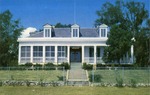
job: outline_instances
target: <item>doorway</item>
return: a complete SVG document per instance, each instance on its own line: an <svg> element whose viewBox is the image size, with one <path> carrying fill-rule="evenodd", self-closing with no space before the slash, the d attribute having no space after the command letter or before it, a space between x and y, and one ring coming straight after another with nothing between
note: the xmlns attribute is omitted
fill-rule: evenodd
<svg viewBox="0 0 150 95"><path fill-rule="evenodd" d="M81 62L81 56L82 58L81 54L82 56L81 51L81 47L75 46L73 47L71 47L70 50L70 62Z"/></svg>

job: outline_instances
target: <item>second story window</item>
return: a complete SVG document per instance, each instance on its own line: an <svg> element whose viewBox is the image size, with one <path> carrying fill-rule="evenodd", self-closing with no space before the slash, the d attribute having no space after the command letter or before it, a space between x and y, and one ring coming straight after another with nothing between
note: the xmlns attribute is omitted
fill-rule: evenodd
<svg viewBox="0 0 150 95"><path fill-rule="evenodd" d="M50 29L45 29L45 37L50 37L51 36Z"/></svg>
<svg viewBox="0 0 150 95"><path fill-rule="evenodd" d="M106 37L106 29L101 29L101 37Z"/></svg>
<svg viewBox="0 0 150 95"><path fill-rule="evenodd" d="M78 29L73 29L73 37L78 37Z"/></svg>

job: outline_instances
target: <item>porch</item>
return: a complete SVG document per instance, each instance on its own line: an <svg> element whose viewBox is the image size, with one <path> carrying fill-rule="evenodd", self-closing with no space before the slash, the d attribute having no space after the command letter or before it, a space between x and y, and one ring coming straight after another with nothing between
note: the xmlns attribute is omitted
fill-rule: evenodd
<svg viewBox="0 0 150 95"><path fill-rule="evenodd" d="M82 45L82 46L50 46L46 45L48 46L43 45L45 46L19 46L19 64L24 64L28 62L34 63L38 63L43 64L50 62L56 64L58 64L64 62L69 62L67 63L78 62L83 63L85 62L89 64L103 63L102 59L104 51L104 46L91 46L93 45L86 46Z"/></svg>

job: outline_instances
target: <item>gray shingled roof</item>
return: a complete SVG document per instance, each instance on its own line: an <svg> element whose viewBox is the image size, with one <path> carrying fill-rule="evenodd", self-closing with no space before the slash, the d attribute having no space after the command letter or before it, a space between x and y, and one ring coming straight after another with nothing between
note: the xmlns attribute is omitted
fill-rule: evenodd
<svg viewBox="0 0 150 95"><path fill-rule="evenodd" d="M71 28L53 28L52 31L52 37L71 37ZM98 37L98 33L96 28L82 28L78 31L80 32L80 37ZM43 31L39 32L35 32L29 34L31 35L28 37L43 37Z"/></svg>

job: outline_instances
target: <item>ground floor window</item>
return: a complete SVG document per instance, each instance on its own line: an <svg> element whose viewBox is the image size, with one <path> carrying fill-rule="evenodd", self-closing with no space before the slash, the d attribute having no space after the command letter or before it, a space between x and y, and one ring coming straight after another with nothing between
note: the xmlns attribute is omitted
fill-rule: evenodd
<svg viewBox="0 0 150 95"><path fill-rule="evenodd" d="M46 57L55 57L55 47L53 46L46 46Z"/></svg>
<svg viewBox="0 0 150 95"><path fill-rule="evenodd" d="M21 49L21 62L30 62L30 46L22 46Z"/></svg>
<svg viewBox="0 0 150 95"><path fill-rule="evenodd" d="M41 46L34 46L33 49L33 57L43 57L43 47Z"/></svg>
<svg viewBox="0 0 150 95"><path fill-rule="evenodd" d="M58 46L58 57L67 57L66 51L68 51L65 49L68 49L64 46Z"/></svg>
<svg viewBox="0 0 150 95"><path fill-rule="evenodd" d="M91 47L89 49L89 57L94 57L94 49L95 48Z"/></svg>
<svg viewBox="0 0 150 95"><path fill-rule="evenodd" d="M21 57L30 57L30 46L22 46L21 49Z"/></svg>

